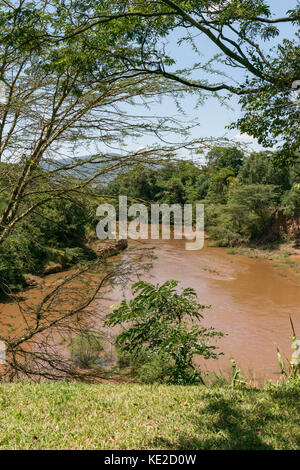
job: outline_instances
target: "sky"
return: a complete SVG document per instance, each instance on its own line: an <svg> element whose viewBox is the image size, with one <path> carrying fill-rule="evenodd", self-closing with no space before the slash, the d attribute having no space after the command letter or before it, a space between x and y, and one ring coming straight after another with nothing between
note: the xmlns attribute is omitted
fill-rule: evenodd
<svg viewBox="0 0 300 470"><path fill-rule="evenodd" d="M241 135L238 130L229 130L225 127L235 121L242 115L237 97L233 97L230 101L230 107L222 105L218 99L211 96L207 99L203 105L196 107L198 99L196 95L187 94L180 100L180 105L185 114L180 113L174 102L171 98L164 98L160 104L151 105L151 110L140 108L134 111L130 107L124 108L128 113L135 112L139 114L144 113L147 115L166 115L178 118L185 124L192 123L196 126L191 130L191 138L199 138L212 137L217 138L225 136L231 139L235 142L247 144L249 150L258 150L263 149L256 140L247 135ZM172 34L168 39L167 50L176 61L175 68L183 69L200 60L192 50L189 44L178 46L177 39L181 36L178 32ZM279 16L285 16L286 11L296 7L296 0L269 0L269 4L274 15ZM127 150L133 151L139 148L153 144L153 138L150 136L144 136L141 138L135 139L131 139L127 142L128 146ZM212 56L217 50L209 39L201 36L201 49L204 59ZM290 24L280 24L280 36L274 40L264 44L267 49L275 45L276 42L284 37L291 38L292 34ZM243 72L238 69L232 69L232 75L235 80L242 80L243 76ZM124 151L123 147L115 147L114 150L120 151ZM216 77L215 80L220 82L220 78ZM193 76L197 79L197 73ZM170 135L170 139L175 137ZM104 149L100 145L100 150Z"/></svg>

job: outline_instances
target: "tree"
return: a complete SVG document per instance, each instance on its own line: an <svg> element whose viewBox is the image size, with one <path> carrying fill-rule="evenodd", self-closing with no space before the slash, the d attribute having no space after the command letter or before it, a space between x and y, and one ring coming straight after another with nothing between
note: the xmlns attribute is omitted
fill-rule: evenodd
<svg viewBox="0 0 300 470"><path fill-rule="evenodd" d="M236 177L245 157L244 153L236 147L222 147L216 146L209 151L206 156L209 164L221 168L230 167L233 171Z"/></svg>
<svg viewBox="0 0 300 470"><path fill-rule="evenodd" d="M291 182L290 171L286 168L281 168L273 165L274 159L274 153L269 151L265 151L263 152L252 152L244 162L239 171L238 178L243 184L254 184L273 185L277 186L280 193L291 188Z"/></svg>
<svg viewBox="0 0 300 470"><path fill-rule="evenodd" d="M103 190L106 194L117 195L128 194L128 196L150 202L159 202L171 204L176 203L182 204L191 203L203 198L203 195L206 194L207 178L202 168L194 162L186 160L170 161L167 159L159 165L154 166L138 165L133 169L121 171Z"/></svg>
<svg viewBox="0 0 300 470"><path fill-rule="evenodd" d="M107 194L118 195L123 195L125 194L129 197L140 199L147 201L153 201L157 192L156 173L155 169L141 164L138 164L133 168L126 171L125 169L118 173L118 175L108 184L107 188L103 189Z"/></svg>
<svg viewBox="0 0 300 470"><path fill-rule="evenodd" d="M111 147L125 143L129 136L136 137L148 133L160 137L176 127L175 121L147 116L130 115L124 108L138 102L152 100L161 94L179 93L182 87L168 84L160 78L142 75L131 67L125 67L121 58L124 54L136 62L141 53L136 46L136 36L130 37L130 31L136 26L125 20L108 24L105 15L114 12L114 6L106 2L80 2L48 0L34 1L21 0L10 2L2 2L0 12L1 33L0 38L0 83L4 92L0 106L0 157L6 165L1 167L2 190L0 221L0 244L5 240L20 221L42 205L56 199L72 199L75 195L82 199L87 190L102 176L117 169L143 161L158 161L175 148L180 148L187 143L185 138L175 146L169 145L158 146L159 138L152 147L119 154L99 150L99 145ZM87 154L90 147L90 157L77 158L78 154L84 150ZM99 16L99 21L86 25L87 19Z"/></svg>
<svg viewBox="0 0 300 470"><path fill-rule="evenodd" d="M137 73L153 74L158 77L162 77L203 93L210 92L215 94L225 92L229 98L234 94L239 96L244 115L232 125L257 138L260 143L266 146L278 146L283 151L276 156L282 164L290 162L298 158L300 138L299 124L299 99L293 98L299 84L300 71L299 34L300 11L298 3L282 17L277 17L272 14L270 2L263 0L187 0L134 0L113 2L116 9L115 17L111 15L110 22L121 17L134 18L137 23L136 36L141 52L139 59L122 56L124 64L135 69ZM193 51L199 53L200 61L189 66L180 66L176 71L174 58L165 52L165 39L173 30L178 35L177 44L188 43ZM289 24L289 38L279 39L281 24ZM212 45L212 56L207 58L207 45L201 38L207 39ZM235 71L235 76L231 76L231 71ZM236 74L239 69L238 81Z"/></svg>
<svg viewBox="0 0 300 470"><path fill-rule="evenodd" d="M217 358L216 347L208 343L211 338L224 336L212 328L207 329L199 324L203 317L201 313L206 307L197 302L196 292L190 288L183 289L181 293L177 292L178 281L170 280L160 286L141 281L132 285L132 292L135 297L128 302L123 300L120 306L107 316L106 326L127 325L126 329L117 336L117 345L124 351L138 356L143 350L151 354L163 354L173 363L173 369L169 381L174 384L203 382L199 371L195 365L193 359L196 354L207 358Z"/></svg>
<svg viewBox="0 0 300 470"><path fill-rule="evenodd" d="M36 272L37 264L42 270L50 247L54 250L70 249L68 255L78 258L78 246L74 243L84 237L86 218L90 221L90 207L95 208L103 199L95 189L106 174L141 163L161 162L165 157L190 144L186 131L172 118L139 115L132 107L136 104L151 104L163 94L176 97L183 91L182 85L166 81L162 78L137 71L128 61L139 62L141 55L141 34L143 27L134 15L119 14L116 4L110 1L52 0L12 0L0 2L0 250L1 292L11 285L21 287L24 270ZM1 340L6 341L8 356L8 373L50 377L78 375L52 348L53 343L46 342L57 329L71 330L69 321L86 315L86 309L107 281L106 273L102 273L102 278L94 289L87 289L82 283L71 292L78 296L74 306L69 305L70 296L69 281L63 282L43 299L39 305L24 306L17 297L9 297L21 308L22 328L6 328L6 320L2 316ZM153 145L134 151L126 151L127 140L145 135L153 135ZM172 144L161 143L166 132L176 133L176 142ZM78 271L93 271L99 263L92 264L86 259ZM148 60L155 51L154 42L144 58ZM121 154L116 153L116 147L125 147ZM62 247L62 238L69 240ZM35 342L36 350L28 347ZM35 366L30 359L38 361Z"/></svg>
<svg viewBox="0 0 300 470"><path fill-rule="evenodd" d="M276 201L278 201L278 195L276 192L276 187L272 185L265 185L261 184L251 185L244 185L234 184L229 193L227 208L232 217L233 223L233 227L239 227L239 232L244 236L251 238L258 238L258 237L266 234L276 207Z"/></svg>
<svg viewBox="0 0 300 470"><path fill-rule="evenodd" d="M95 208L93 203L87 200L82 203L74 198L73 200L55 199L37 209L17 224L13 232L3 242L0 246L0 298L27 286L26 279L33 279L27 274L42 276L47 266L54 264L60 265L62 270L80 262L88 262L97 257L95 252L88 245L89 241L89 234L93 229Z"/></svg>
<svg viewBox="0 0 300 470"><path fill-rule="evenodd" d="M206 198L209 202L214 203L226 203L228 196L228 192L231 184L235 179L234 172L231 167L227 167L221 168L216 167L210 174L209 180L209 184L207 193Z"/></svg>
<svg viewBox="0 0 300 470"><path fill-rule="evenodd" d="M249 184L241 183L238 179L234 179L228 187L226 197L221 197L222 193L217 192L213 194L208 193L207 197L206 214L206 230L210 238L219 246L224 246L249 245L249 243L254 241L257 243L274 238L274 234L269 230L274 216L280 204L280 193L277 186L270 184Z"/></svg>

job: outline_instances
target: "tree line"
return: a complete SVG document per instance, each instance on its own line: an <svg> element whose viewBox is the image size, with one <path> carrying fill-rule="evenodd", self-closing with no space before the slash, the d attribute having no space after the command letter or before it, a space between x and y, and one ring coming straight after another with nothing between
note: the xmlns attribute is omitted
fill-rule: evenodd
<svg viewBox="0 0 300 470"><path fill-rule="evenodd" d="M94 233L94 209L100 202L125 190L127 195L149 201L180 202L206 201L207 210L207 228L212 237L225 246L258 239L266 232L276 208L281 207L290 217L297 212L299 197L297 163L299 156L299 99L298 89L300 73L299 34L299 7L297 3L281 17L274 15L267 0L102 0L4 0L0 4L0 294L8 294L23 320L23 328L15 328L1 312L0 340L7 344L9 377L21 376L54 378L82 376L70 361L64 359L53 346L51 336L60 332L62 337L87 329L90 319L85 310L110 282L122 283L131 271L130 266L103 266L87 246ZM237 149L224 149L224 138L192 139L188 123L168 115L158 116L151 112L151 106L163 97L171 97L178 106L186 93L194 93L200 105L210 95L224 103L237 95L241 109L240 118L229 126L257 138L262 145L276 148L275 153L254 154L247 158ZM78 269L45 294L37 306L25 306L11 293L25 286L24 273L41 274L46 264L59 261L67 267L76 265ZM189 161L177 161L182 149L207 152L207 164L201 166ZM184 44L197 58L184 65L167 50L171 40L174 52ZM127 144L138 139L142 146L145 135L152 145L134 150ZM150 113L139 113L138 105L147 105ZM95 282L86 277L87 272L97 274ZM107 185L103 181L108 174L115 179ZM289 38L282 29L281 25L289 25Z"/></svg>
<svg viewBox="0 0 300 470"><path fill-rule="evenodd" d="M248 155L237 147L223 147L217 146L206 152L204 164L196 161L169 161L159 166L139 165L128 171L120 171L116 178L105 187L106 193L115 196L125 194L136 199L156 203L179 204L188 204L205 203L205 230L212 240L220 246L235 246L243 244L273 242L280 241L280 236L284 237L283 233L272 233L271 226L279 212L288 218L300 215L300 185L299 162L289 167L282 167L273 164L276 159L276 152L267 151L253 152Z"/></svg>

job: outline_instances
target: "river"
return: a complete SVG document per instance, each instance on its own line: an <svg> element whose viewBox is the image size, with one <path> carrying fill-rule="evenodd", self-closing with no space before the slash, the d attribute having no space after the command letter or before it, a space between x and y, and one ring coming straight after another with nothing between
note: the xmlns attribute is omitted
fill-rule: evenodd
<svg viewBox="0 0 300 470"><path fill-rule="evenodd" d="M300 275L297 270L282 263L259 258L250 258L246 256L229 254L225 248L212 247L207 245L200 251L185 251L185 240L159 240L129 241L129 251L124 251L115 259L125 259L135 254L137 248L149 248L156 245L154 252L156 256L149 271L144 274L142 278L158 284L170 279L180 280L182 287L191 287L195 289L200 303L212 307L204 310L203 324L214 328L227 334L227 336L218 340L217 345L224 354L218 361L199 360L202 369L216 371L220 369L224 372L230 368L229 358L233 357L247 377L254 377L257 383L261 383L270 378L276 380L279 376L276 347L287 357L291 357L291 328L288 315L291 315L297 332L300 337ZM110 303L119 303L123 296L130 297L129 284L124 292L118 287L109 292L109 299L103 300L99 298L94 301L93 310L99 318L103 318L103 312L108 312ZM14 320L10 320L20 328L25 328L21 313L15 304L7 303L0 305L3 318L14 316ZM35 303L40 300L42 293L38 287L21 293L27 299ZM67 273L48 276L46 285L56 281L57 277Z"/></svg>
<svg viewBox="0 0 300 470"><path fill-rule="evenodd" d="M247 376L255 377L258 382L278 378L277 346L286 357L291 356L291 327L289 318L291 314L297 334L300 335L300 277L296 270L280 263L260 258L250 258L246 256L229 254L226 249L207 246L198 251L185 251L185 240L172 240L143 241L142 245L146 247L156 245L155 256L151 270L143 277L155 283L161 283L169 279L180 280L183 287L195 288L200 304L211 305L210 309L205 310L203 323L227 334L225 338L219 339L217 345L224 354L218 361L200 361L201 367L209 370L230 369L229 357L233 357ZM121 298L120 290L115 290L110 297L118 302ZM129 246L141 246L141 243L130 241Z"/></svg>

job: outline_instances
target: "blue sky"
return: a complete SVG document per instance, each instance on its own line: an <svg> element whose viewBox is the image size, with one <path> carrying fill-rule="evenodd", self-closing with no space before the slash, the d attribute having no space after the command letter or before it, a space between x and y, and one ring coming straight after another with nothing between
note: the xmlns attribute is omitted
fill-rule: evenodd
<svg viewBox="0 0 300 470"><path fill-rule="evenodd" d="M242 114L236 97L233 97L229 102L231 109L221 104L219 100L211 96L206 100L204 104L196 108L197 101L198 99L196 95L187 94L181 100L180 104L185 114L179 112L174 102L171 98L164 98L160 104L151 105L151 110L140 108L133 110L136 114L156 115L178 117L182 122L198 124L191 132L191 138L216 137L221 137L225 135L229 138L237 142L249 144L250 149L257 150L262 148L257 142L248 136L241 136L237 130L227 131L226 126L237 119ZM176 61L176 68L182 69L186 67L190 67L195 62L199 62L199 59L192 50L190 44L184 44L178 47L177 40L180 35L178 32L168 38L167 50ZM295 8L297 0L269 0L269 4L274 15L279 16L284 16L287 10ZM264 44L265 50L269 49L276 44L276 42L284 37L288 38L292 38L294 33L291 29L291 25L283 23L280 26L281 33L279 37ZM149 136L141 138L128 140L128 150L135 150L140 147L153 144L153 137ZM217 50L210 40L201 35L201 49L204 59L212 56ZM231 69L231 75L236 80L240 81L243 77L243 72L238 69ZM132 109L127 106L126 110L131 113ZM220 81L220 77L216 77L215 82ZM196 73L193 77L198 78ZM103 150L102 146L99 147Z"/></svg>

